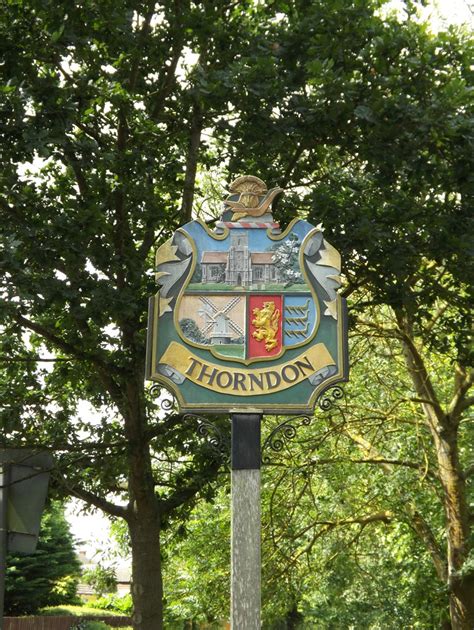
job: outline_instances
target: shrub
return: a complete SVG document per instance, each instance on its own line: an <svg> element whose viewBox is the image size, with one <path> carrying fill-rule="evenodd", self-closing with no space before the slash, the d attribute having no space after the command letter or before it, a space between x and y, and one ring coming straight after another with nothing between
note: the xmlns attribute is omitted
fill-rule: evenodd
<svg viewBox="0 0 474 630"><path fill-rule="evenodd" d="M112 567L105 567L99 564L96 568L85 570L82 577L85 583L90 585L100 597L106 593L114 593L117 589L117 582L115 569Z"/></svg>
<svg viewBox="0 0 474 630"><path fill-rule="evenodd" d="M108 610L121 613L125 615L130 615L133 611L132 596L128 594L121 596L114 594L110 594L99 598L89 603L90 606L97 609Z"/></svg>
<svg viewBox="0 0 474 630"><path fill-rule="evenodd" d="M40 607L78 602L76 591L80 573L80 564L76 557L73 538L64 515L64 510L62 504L53 502L45 511L42 518L40 533L36 552L28 555L8 554L7 561L5 600L5 615L34 614Z"/></svg>

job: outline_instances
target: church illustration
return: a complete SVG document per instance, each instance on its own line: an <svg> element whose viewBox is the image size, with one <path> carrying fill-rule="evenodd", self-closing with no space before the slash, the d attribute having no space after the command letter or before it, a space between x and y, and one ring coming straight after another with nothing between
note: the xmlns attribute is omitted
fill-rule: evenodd
<svg viewBox="0 0 474 630"><path fill-rule="evenodd" d="M256 252L249 251L248 242L248 231L234 230L231 235L231 243L228 251L203 251L201 261L202 283L223 283L233 286L249 287L254 285L280 282L280 274L273 260L273 255L272 251Z"/></svg>

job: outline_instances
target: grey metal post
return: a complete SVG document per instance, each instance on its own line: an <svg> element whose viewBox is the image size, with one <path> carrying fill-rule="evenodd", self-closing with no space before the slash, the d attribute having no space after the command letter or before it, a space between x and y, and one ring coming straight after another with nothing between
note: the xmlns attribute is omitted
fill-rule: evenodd
<svg viewBox="0 0 474 630"><path fill-rule="evenodd" d="M6 564L8 544L7 501L8 503L8 487L10 480L10 467L8 463L0 464L0 630L3 630L4 624L4 598L5 590L6 568Z"/></svg>
<svg viewBox="0 0 474 630"><path fill-rule="evenodd" d="M261 550L260 473L261 453L260 448L261 414L237 414L231 414L232 425L231 460L231 589L231 630L260 630L261 596Z"/></svg>

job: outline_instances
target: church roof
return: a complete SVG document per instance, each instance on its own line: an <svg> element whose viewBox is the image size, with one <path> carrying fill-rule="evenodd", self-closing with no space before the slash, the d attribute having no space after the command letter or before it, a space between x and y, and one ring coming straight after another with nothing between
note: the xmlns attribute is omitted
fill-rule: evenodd
<svg viewBox="0 0 474 630"><path fill-rule="evenodd" d="M253 264L271 264L274 262L273 259L273 253L271 252L252 252L251 255L251 260Z"/></svg>
<svg viewBox="0 0 474 630"><path fill-rule="evenodd" d="M201 263L226 263L227 261L228 253L224 251L225 252L211 251L203 251Z"/></svg>

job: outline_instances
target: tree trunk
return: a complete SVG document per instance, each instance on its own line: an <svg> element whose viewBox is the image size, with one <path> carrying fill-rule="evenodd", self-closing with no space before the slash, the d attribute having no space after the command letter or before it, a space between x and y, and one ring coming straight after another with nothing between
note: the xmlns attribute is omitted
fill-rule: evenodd
<svg viewBox="0 0 474 630"><path fill-rule="evenodd" d="M469 538L469 514L464 480L458 460L457 431L452 427L442 431L435 438L439 468L439 473L444 492L444 499L447 527L448 567L448 583L450 602L450 616L453 630L472 630L474 626L474 575L462 575L462 569L470 551Z"/></svg>
<svg viewBox="0 0 474 630"><path fill-rule="evenodd" d="M134 609L133 622L133 630L163 630L163 595L160 548L160 531L159 520L156 516L156 509L150 514L145 514L143 510L138 510L132 521L128 522L131 541L132 561L132 593Z"/></svg>
<svg viewBox="0 0 474 630"><path fill-rule="evenodd" d="M286 618L286 626L287 630L295 630L299 627L302 622L304 618L302 614L298 611L296 603L294 604L292 609L287 613Z"/></svg>
<svg viewBox="0 0 474 630"><path fill-rule="evenodd" d="M450 589L450 608L451 626L453 630L472 630L474 627L474 580L472 575L463 578L457 577L451 580Z"/></svg>
<svg viewBox="0 0 474 630"><path fill-rule="evenodd" d="M474 573L463 570L471 548L470 539L470 513L466 493L465 481L459 460L458 432L460 419L459 415L446 413L442 408L436 393L426 366L414 340L411 329L403 315L398 312L397 319L400 328L402 345L407 365L415 390L420 398L427 424L431 432L436 453L439 476L443 490L443 498L446 520L447 554L447 583L450 601L450 613L452 630L474 630Z"/></svg>
<svg viewBox="0 0 474 630"><path fill-rule="evenodd" d="M143 384L139 375L143 373L138 365L134 377L128 380L126 388L126 405L124 413L126 435L129 445L129 512L127 520L129 529L132 555L132 594L134 610L133 621L134 630L163 630L163 594L160 543L160 535L161 523L154 483L149 444L146 438L147 422L143 396Z"/></svg>

